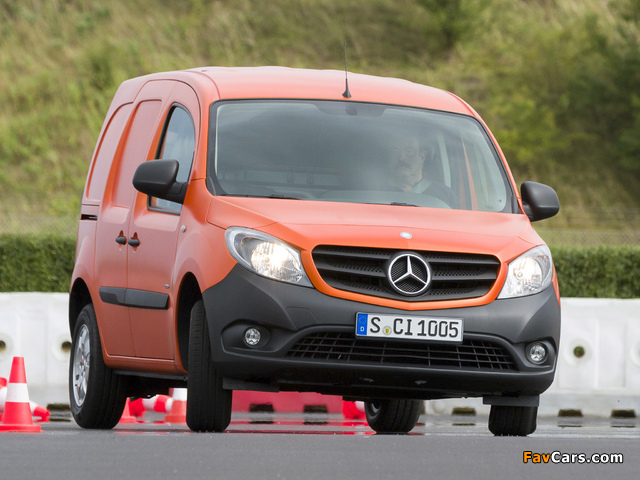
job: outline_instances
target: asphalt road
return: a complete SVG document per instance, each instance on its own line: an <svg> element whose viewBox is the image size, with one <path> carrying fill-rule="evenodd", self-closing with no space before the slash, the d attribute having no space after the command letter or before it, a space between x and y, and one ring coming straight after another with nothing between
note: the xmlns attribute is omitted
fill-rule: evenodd
<svg viewBox="0 0 640 480"><path fill-rule="evenodd" d="M44 432L37 434L0 433L0 479L68 479L72 480L125 479L368 479L519 479L524 478L637 479L640 468L640 423L639 419L571 418L539 417L537 432L526 438L493 437L486 428L487 416L422 416L417 427L408 435L375 435L363 421L346 421L339 415L316 414L300 415L234 413L229 430L221 434L198 434L190 432L185 425L146 423L120 425L111 431L88 431L67 420L41 424ZM586 463L595 454L622 454L623 463ZM552 454L547 463L532 463L535 458L543 459L545 454ZM585 455L585 463L562 463L572 458L579 462L581 453Z"/></svg>

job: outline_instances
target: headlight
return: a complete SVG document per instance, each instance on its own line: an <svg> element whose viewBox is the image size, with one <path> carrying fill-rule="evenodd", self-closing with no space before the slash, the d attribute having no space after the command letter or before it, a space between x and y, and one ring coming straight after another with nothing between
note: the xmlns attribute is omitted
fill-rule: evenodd
<svg viewBox="0 0 640 480"><path fill-rule="evenodd" d="M517 297L530 295L539 293L548 287L551 283L553 267L550 249L545 245L541 245L528 251L514 260L509 264L507 277L501 292L498 297L500 299Z"/></svg>
<svg viewBox="0 0 640 480"><path fill-rule="evenodd" d="M257 274L268 278L304 286L313 287L303 268L299 252L290 246L276 238L267 234L246 228L238 227L231 227L226 231L225 238L227 247L231 255L244 267Z"/></svg>

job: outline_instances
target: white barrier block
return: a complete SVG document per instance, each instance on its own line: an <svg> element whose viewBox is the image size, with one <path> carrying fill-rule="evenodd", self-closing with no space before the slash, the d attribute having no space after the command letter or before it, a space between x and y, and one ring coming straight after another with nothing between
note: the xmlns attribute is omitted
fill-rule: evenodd
<svg viewBox="0 0 640 480"><path fill-rule="evenodd" d="M632 391L640 392L640 311L635 321L629 323L626 340L625 351L627 353L629 360L626 364L625 373L625 377L627 388ZM640 410L640 404L638 404L638 410Z"/></svg>
<svg viewBox="0 0 640 480"><path fill-rule="evenodd" d="M68 372L71 344L71 338L69 330L68 313L68 301L69 294L51 294L49 301L48 310L49 314L46 318L47 332L45 361L46 367L46 384L67 385L68 381Z"/></svg>
<svg viewBox="0 0 640 480"><path fill-rule="evenodd" d="M37 294L29 293L12 293L16 303L16 317L20 327L20 341L17 355L24 357L27 380L30 384L46 384L46 363L45 359L46 345L46 332L47 328L46 317L48 298Z"/></svg>
<svg viewBox="0 0 640 480"><path fill-rule="evenodd" d="M640 300L562 298L562 328L556 378L549 390L541 396L540 415L555 415L559 409L580 408L585 415L609 415L613 409L634 409L640 414ZM0 376L9 376L13 356L24 356L30 393L33 400L40 404L68 402L68 370L70 339L68 328L68 294L16 293L0 293ZM434 413L449 413L455 407L475 407L478 413L487 414L489 407L482 404L482 399L453 399L427 402L428 411Z"/></svg>
<svg viewBox="0 0 640 480"><path fill-rule="evenodd" d="M16 303L9 294L0 294L0 376L8 378L12 363L13 356L17 356L17 350L20 344L20 324L17 320L16 308Z"/></svg>
<svg viewBox="0 0 640 480"><path fill-rule="evenodd" d="M556 379L549 391L586 394L625 395L640 395L640 381L638 377L640 373L640 300L562 298L562 327Z"/></svg>
<svg viewBox="0 0 640 480"><path fill-rule="evenodd" d="M626 350L624 347L626 337L627 323L624 319L602 318L599 319L599 338L597 356L598 354L598 374L596 388L606 390L625 388L625 376Z"/></svg>
<svg viewBox="0 0 640 480"><path fill-rule="evenodd" d="M24 356L26 376L32 399L41 405L50 402L68 402L67 390L70 337L68 330L68 294L62 293L45 294L41 293L1 293L0 298L0 346L5 345L0 351L0 376L9 377L13 356ZM55 391L55 395L50 394Z"/></svg>
<svg viewBox="0 0 640 480"><path fill-rule="evenodd" d="M554 386L565 389L587 388L592 389L596 388L597 374L597 361L596 348L599 331L597 318L589 318L588 312L578 313L576 318L563 311L560 344L560 348L557 365L557 369ZM579 348L583 356L578 356L573 352L578 352Z"/></svg>

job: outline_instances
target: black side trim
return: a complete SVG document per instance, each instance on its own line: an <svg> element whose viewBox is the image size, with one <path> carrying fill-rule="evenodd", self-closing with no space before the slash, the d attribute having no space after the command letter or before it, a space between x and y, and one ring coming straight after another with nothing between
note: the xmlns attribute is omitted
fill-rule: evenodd
<svg viewBox="0 0 640 480"><path fill-rule="evenodd" d="M101 300L106 303L128 307L151 309L160 309L164 310L168 309L169 299L169 295L161 293L142 290L129 289L113 287L100 287L99 292Z"/></svg>
<svg viewBox="0 0 640 480"><path fill-rule="evenodd" d="M103 302L116 305L126 306L125 299L126 289L122 288L108 287L100 287L99 290L100 297Z"/></svg>
<svg viewBox="0 0 640 480"><path fill-rule="evenodd" d="M160 374L145 372L138 371L118 370L113 371L120 375L134 376L139 377L155 379L160 379L180 381L186 382L188 377L186 374Z"/></svg>

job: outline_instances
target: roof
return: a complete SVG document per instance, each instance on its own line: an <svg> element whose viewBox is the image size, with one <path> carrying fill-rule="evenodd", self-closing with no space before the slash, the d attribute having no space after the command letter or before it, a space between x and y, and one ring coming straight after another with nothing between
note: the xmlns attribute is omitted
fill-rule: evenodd
<svg viewBox="0 0 640 480"><path fill-rule="evenodd" d="M203 67L180 72L192 75L205 76L214 83L221 99L254 98L305 98L339 100L346 100L342 95L345 90L345 72L337 70L319 70L277 67ZM474 115L473 110L463 101L454 95L443 90L399 79L359 74L347 73L349 89L352 96L348 101L363 101L414 106Z"/></svg>

